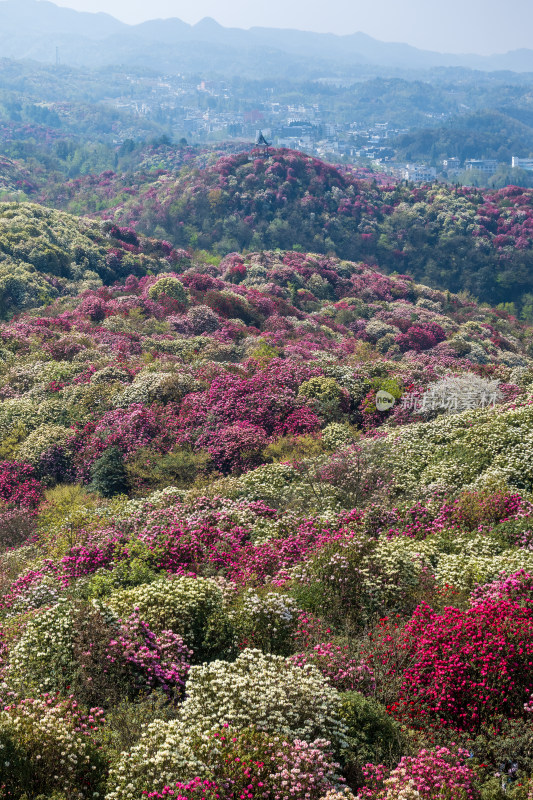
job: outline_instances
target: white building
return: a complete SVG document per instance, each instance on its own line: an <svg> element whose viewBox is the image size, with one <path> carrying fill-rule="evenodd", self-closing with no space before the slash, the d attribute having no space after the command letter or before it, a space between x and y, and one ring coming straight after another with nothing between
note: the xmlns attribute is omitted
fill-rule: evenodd
<svg viewBox="0 0 533 800"><path fill-rule="evenodd" d="M447 172L448 174L452 173L456 173L460 172L461 168L461 162L459 158L455 157L451 157L443 160L442 164L443 170Z"/></svg>
<svg viewBox="0 0 533 800"><path fill-rule="evenodd" d="M434 167L423 164L407 164L402 170L402 179L413 182L431 182L436 180L437 174L436 168Z"/></svg>
<svg viewBox="0 0 533 800"><path fill-rule="evenodd" d="M512 156L512 168L520 168L529 171L533 171L533 159L524 159Z"/></svg>
<svg viewBox="0 0 533 800"><path fill-rule="evenodd" d="M486 159L470 159L465 162L465 171L478 171L488 175L492 175L498 170L498 163L496 160Z"/></svg>

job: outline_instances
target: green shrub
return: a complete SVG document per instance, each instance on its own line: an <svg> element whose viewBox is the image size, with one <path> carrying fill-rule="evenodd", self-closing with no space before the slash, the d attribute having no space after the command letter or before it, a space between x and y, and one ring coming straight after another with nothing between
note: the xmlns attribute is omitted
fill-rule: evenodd
<svg viewBox="0 0 533 800"><path fill-rule="evenodd" d="M326 422L333 422L339 420L348 407L348 397L347 393L337 382L334 378L330 378L323 376L316 376L302 383L299 388L298 395L312 401L318 412Z"/></svg>
<svg viewBox="0 0 533 800"><path fill-rule="evenodd" d="M401 757L403 746L401 729L397 722L389 716L384 706L374 700L366 698L358 692L350 691L342 694L339 715L347 730L347 744L341 752L346 774L352 787L362 785L363 774L362 768L366 763L383 764L393 767Z"/></svg>
<svg viewBox="0 0 533 800"><path fill-rule="evenodd" d="M96 460L91 469L91 489L104 497L109 498L119 494L126 494L129 490L129 485L128 476L121 451L116 447L110 447Z"/></svg>
<svg viewBox="0 0 533 800"><path fill-rule="evenodd" d="M189 297L188 292L183 284L176 278L170 275L166 275L159 278L149 289L148 294L151 299L157 301L163 297L167 297L175 300L182 305L187 305Z"/></svg>
<svg viewBox="0 0 533 800"><path fill-rule="evenodd" d="M148 449L141 449L136 454L126 465L128 485L137 490L154 490L172 486L184 489L190 488L199 477L206 474L210 461L210 457L208 453L201 451L196 451L183 447L162 455Z"/></svg>

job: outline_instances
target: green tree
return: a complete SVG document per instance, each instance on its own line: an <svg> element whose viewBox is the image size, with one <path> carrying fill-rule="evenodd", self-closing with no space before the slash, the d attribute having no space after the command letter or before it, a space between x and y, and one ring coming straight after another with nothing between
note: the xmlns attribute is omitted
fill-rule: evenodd
<svg viewBox="0 0 533 800"><path fill-rule="evenodd" d="M129 489L129 482L121 451L116 447L110 447L102 453L100 457L94 464L91 470L91 475L92 481L91 486L92 490L107 498L112 497L118 494L126 494Z"/></svg>

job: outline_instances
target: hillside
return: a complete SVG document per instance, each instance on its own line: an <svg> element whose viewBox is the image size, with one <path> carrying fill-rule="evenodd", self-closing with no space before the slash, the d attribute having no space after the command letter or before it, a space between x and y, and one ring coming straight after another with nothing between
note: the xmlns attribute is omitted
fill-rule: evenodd
<svg viewBox="0 0 533 800"><path fill-rule="evenodd" d="M11 292L6 314L35 306L0 324L0 745L0 786L9 798L137 800L151 798L293 797L297 800L392 800L413 781L422 800L437 800L444 776L458 800L526 800L531 776L529 710L533 626L531 588L533 329L508 314L415 282L406 275L387 276L365 263L291 251L264 251L223 257L177 250L124 229L27 204L0 205L0 239L6 276L20 273L19 288L33 280L38 288L30 297ZM331 194L356 188L338 173L319 167ZM513 758L509 794L500 790L503 752ZM439 658L439 675L426 666ZM502 669L511 677L502 692Z"/></svg>
<svg viewBox="0 0 533 800"><path fill-rule="evenodd" d="M268 156L257 151L224 156L213 165L200 169L194 164L183 169L178 176L168 171L117 176L110 172L54 186L40 196L44 202L78 212L85 207L122 226L132 226L145 234L167 238L177 247L211 249L221 254L266 248L297 249L370 262L387 271L411 274L415 279L437 288L457 292L466 289L482 302L493 304L515 303L517 312L531 316L533 273L532 253L533 190L509 187L496 191L446 186L378 186L341 171L321 161L293 151L269 149Z"/></svg>
<svg viewBox="0 0 533 800"><path fill-rule="evenodd" d="M0 203L0 318L8 317L25 309L39 306L60 297L114 282L131 274L138 277L167 270L179 264L183 255L168 243L148 239L126 229L121 230L109 223L101 223L51 210L29 203Z"/></svg>

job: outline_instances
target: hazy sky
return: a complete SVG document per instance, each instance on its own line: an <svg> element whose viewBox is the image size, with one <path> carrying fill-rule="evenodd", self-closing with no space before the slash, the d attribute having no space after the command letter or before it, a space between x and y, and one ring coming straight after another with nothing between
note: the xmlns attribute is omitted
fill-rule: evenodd
<svg viewBox="0 0 533 800"><path fill-rule="evenodd" d="M59 5L87 11L105 11L126 22L133 23L155 18L178 17L192 24L205 16L212 16L223 25L247 28L256 25L279 27L295 27L300 29L340 33L362 31L385 41L401 41L423 48L451 52L474 52L486 54L524 47L533 48L533 0L412 0L52 0Z"/></svg>

